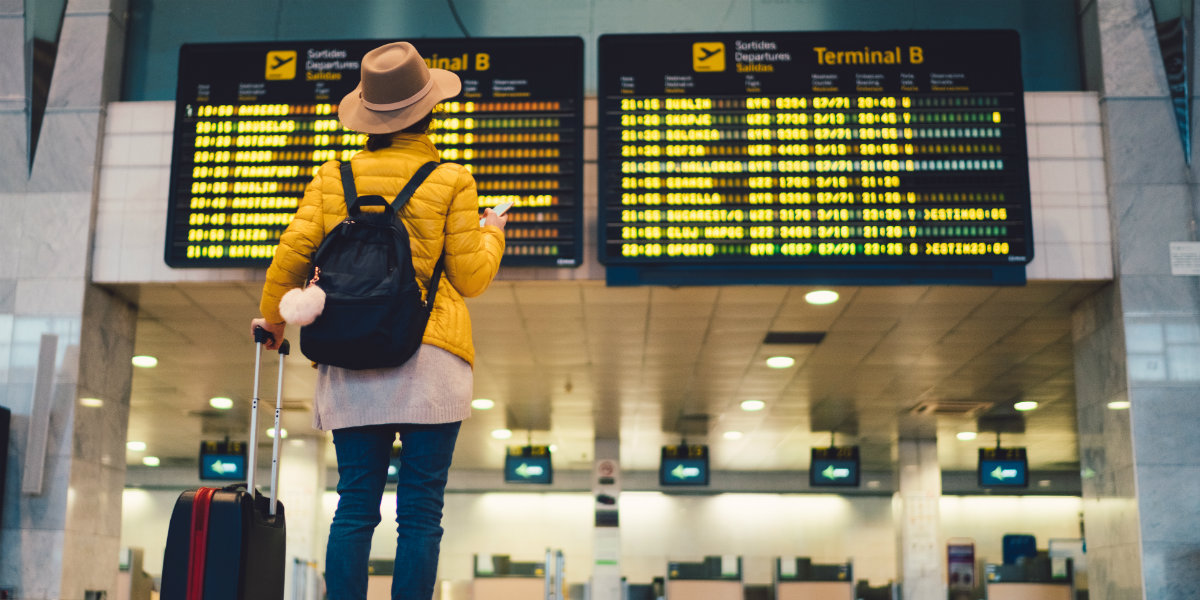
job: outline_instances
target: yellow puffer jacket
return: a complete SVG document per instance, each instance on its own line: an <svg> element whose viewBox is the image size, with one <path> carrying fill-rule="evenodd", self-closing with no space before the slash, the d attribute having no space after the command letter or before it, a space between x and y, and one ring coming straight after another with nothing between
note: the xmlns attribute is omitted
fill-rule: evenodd
<svg viewBox="0 0 1200 600"><path fill-rule="evenodd" d="M438 257L445 253L444 270L423 342L445 349L473 365L474 351L470 319L464 299L484 292L498 271L505 244L502 230L493 226L480 227L475 180L462 165L443 163L432 172L400 213L410 238L414 269L423 290L431 275ZM325 236L347 216L339 162L324 163L308 186L293 219L282 236L266 277L260 307L263 317L271 323L284 322L278 307L284 293L302 285L310 275L312 257ZM396 134L390 147L372 152L360 152L351 159L358 196L379 195L391 202L422 164L440 158L437 150L425 134Z"/></svg>

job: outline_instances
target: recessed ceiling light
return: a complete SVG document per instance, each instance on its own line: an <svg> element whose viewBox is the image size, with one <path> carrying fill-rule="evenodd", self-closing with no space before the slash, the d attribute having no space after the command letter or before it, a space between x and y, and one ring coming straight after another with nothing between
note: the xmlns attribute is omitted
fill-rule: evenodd
<svg viewBox="0 0 1200 600"><path fill-rule="evenodd" d="M152 467L156 467L160 465L160 459L155 456L147 456L142 459L142 463L146 466Z"/></svg>
<svg viewBox="0 0 1200 600"><path fill-rule="evenodd" d="M90 397L84 397L79 400L81 405L86 407L90 407L97 408L103 406L103 400L98 398Z"/></svg>
<svg viewBox="0 0 1200 600"><path fill-rule="evenodd" d="M1112 410L1124 410L1130 408L1131 404L1130 401L1124 400L1118 401L1112 401L1107 403L1107 407Z"/></svg>
<svg viewBox="0 0 1200 600"><path fill-rule="evenodd" d="M837 292L830 290L817 290L808 293L805 295L805 299L808 303L816 305L827 305L835 302L840 298Z"/></svg>
<svg viewBox="0 0 1200 600"><path fill-rule="evenodd" d="M146 450L146 443L141 441L128 441L127 444L127 449L131 451L140 452Z"/></svg>
<svg viewBox="0 0 1200 600"><path fill-rule="evenodd" d="M495 406L495 402L493 400L486 398L477 398L472 401L471 406L476 409L481 410L487 410L491 409Z"/></svg>
<svg viewBox="0 0 1200 600"><path fill-rule="evenodd" d="M957 439L963 441L971 441L977 439L977 433L973 431L963 431L956 434Z"/></svg>
<svg viewBox="0 0 1200 600"><path fill-rule="evenodd" d="M1021 401L1014 403L1013 408L1019 411L1030 411L1035 409L1039 406L1038 402L1034 401Z"/></svg>
<svg viewBox="0 0 1200 600"><path fill-rule="evenodd" d="M552 453L557 452L557 446L553 444L552 443L549 447L549 451Z"/></svg>
<svg viewBox="0 0 1200 600"><path fill-rule="evenodd" d="M270 438L274 439L275 435L274 427L266 429L266 435ZM280 428L280 439L286 439L288 435L286 428Z"/></svg>
<svg viewBox="0 0 1200 600"><path fill-rule="evenodd" d="M137 355L132 357L131 361L134 366L145 368L150 368L155 367L158 363L158 361L155 357L146 355Z"/></svg>
<svg viewBox="0 0 1200 600"><path fill-rule="evenodd" d="M745 411L750 412L762 410L765 406L765 402L761 400L745 400L740 405L742 410Z"/></svg>
<svg viewBox="0 0 1200 600"><path fill-rule="evenodd" d="M1049 487L1053 484L1051 480L1041 480L1038 482L1038 486L1044 488Z"/></svg>
<svg viewBox="0 0 1200 600"><path fill-rule="evenodd" d="M493 430L491 434L493 438L501 440L506 439L510 439L513 435L511 430L507 429L497 429Z"/></svg>
<svg viewBox="0 0 1200 600"><path fill-rule="evenodd" d="M768 367L779 369L789 368L795 364L795 359L787 356L775 356L767 358L766 362Z"/></svg>
<svg viewBox="0 0 1200 600"><path fill-rule="evenodd" d="M739 431L726 431L724 434L724 438L728 440L738 440L743 437L743 433Z"/></svg>
<svg viewBox="0 0 1200 600"><path fill-rule="evenodd" d="M233 405L233 399L226 397L212 397L209 401L210 406L217 409L225 410L231 409Z"/></svg>

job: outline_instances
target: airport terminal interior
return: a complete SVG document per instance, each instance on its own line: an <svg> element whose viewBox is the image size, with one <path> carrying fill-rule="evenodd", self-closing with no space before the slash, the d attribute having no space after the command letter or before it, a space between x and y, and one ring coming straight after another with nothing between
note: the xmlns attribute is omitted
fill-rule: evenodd
<svg viewBox="0 0 1200 600"><path fill-rule="evenodd" d="M238 0L6 0L0 3L0 233L6 257L0 271L0 600L171 600L163 591L168 529L184 491L254 481L287 509L281 600L324 600L324 560L339 480L331 434L313 428L316 367L302 349L299 327L287 327L290 355L257 348L250 333L271 256L317 166L351 158L366 140L337 123L338 102L356 86L363 54L385 42L410 40L430 66L457 73L464 90L437 111L430 136L444 160L466 165L476 179L480 211L511 200L502 267L485 293L467 299L474 349L472 415L463 422L449 473L435 598L442 600L1081 600L1179 600L1200 597L1200 358L1200 179L1192 160L1193 0L461 0L244 3ZM369 598L388 598L395 550L395 483L389 482L372 542Z"/></svg>

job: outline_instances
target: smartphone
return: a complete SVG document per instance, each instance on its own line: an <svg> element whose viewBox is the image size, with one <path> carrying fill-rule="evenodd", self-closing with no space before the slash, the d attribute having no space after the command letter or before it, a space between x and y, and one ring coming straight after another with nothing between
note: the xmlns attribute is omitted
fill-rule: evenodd
<svg viewBox="0 0 1200 600"><path fill-rule="evenodd" d="M507 210L513 206L513 201L506 201L492 208L494 212L498 215L503 215ZM479 224L482 227L485 223L486 218L481 218Z"/></svg>

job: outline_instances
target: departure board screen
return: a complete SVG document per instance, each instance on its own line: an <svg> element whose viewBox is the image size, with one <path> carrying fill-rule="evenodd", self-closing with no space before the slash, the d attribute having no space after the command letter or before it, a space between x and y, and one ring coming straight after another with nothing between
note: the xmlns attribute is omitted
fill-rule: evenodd
<svg viewBox="0 0 1200 600"><path fill-rule="evenodd" d="M315 169L328 160L347 160L363 148L367 136L343 129L336 114L341 99L358 85L361 56L389 40L336 41L185 45L181 47L170 185L166 262L173 267L266 267ZM409 39L430 66L456 72L464 82L461 95L441 104L429 134L444 160L465 165L476 179L480 209L512 201L506 232L505 265L577 266L582 258L582 161L583 43L578 37L540 38Z"/></svg>
<svg viewBox="0 0 1200 600"><path fill-rule="evenodd" d="M871 32L726 33L659 35L606 35L600 37L600 257L610 266L824 267L827 274L862 265L868 278L921 278L948 266L1020 268L1032 258L1029 187L1019 40L1013 31L899 31ZM768 281L786 269L761 271Z"/></svg>

